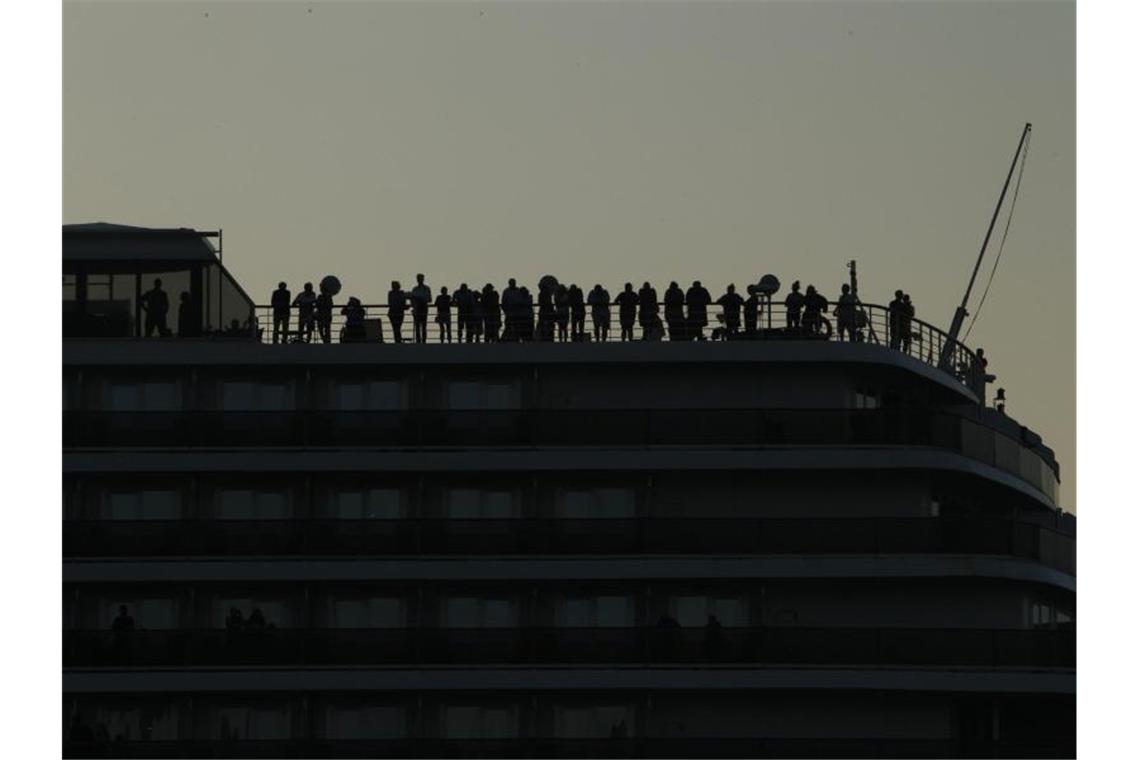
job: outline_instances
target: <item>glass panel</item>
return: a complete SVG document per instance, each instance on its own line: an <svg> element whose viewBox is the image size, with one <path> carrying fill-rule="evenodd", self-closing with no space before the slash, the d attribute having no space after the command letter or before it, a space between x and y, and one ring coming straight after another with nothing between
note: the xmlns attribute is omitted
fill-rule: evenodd
<svg viewBox="0 0 1140 760"><path fill-rule="evenodd" d="M149 699L146 704L141 706L113 706L97 705L92 708L90 725L94 728L105 727L109 737L114 740L120 737L126 741L171 741L179 739L179 718L177 706Z"/></svg>
<svg viewBox="0 0 1140 760"><path fill-rule="evenodd" d="M517 395L513 384L497 383L489 383L484 386L484 399L483 408L490 409L514 409L519 407Z"/></svg>
<svg viewBox="0 0 1140 760"><path fill-rule="evenodd" d="M635 495L633 489L625 488L602 488L597 491L600 508L599 517L612 519L633 517L635 508Z"/></svg>
<svg viewBox="0 0 1140 760"><path fill-rule="evenodd" d="M448 516L454 519L476 519L480 517L480 492L474 489L452 489L448 495Z"/></svg>
<svg viewBox="0 0 1140 760"><path fill-rule="evenodd" d="M178 492L170 490L146 490L144 491L112 492L107 495L106 508L104 512L104 519L117 520L171 520L178 519L180 515L180 496Z"/></svg>
<svg viewBox="0 0 1140 760"><path fill-rule="evenodd" d="M223 409L235 411L267 411L288 410L293 408L292 397L289 383L279 382L225 381L222 385L221 401Z"/></svg>
<svg viewBox="0 0 1140 760"><path fill-rule="evenodd" d="M593 626L593 606L590 599L566 599L559 610L559 625L563 627L584 628Z"/></svg>
<svg viewBox="0 0 1140 760"><path fill-rule="evenodd" d="M290 738L289 716L287 708L235 706L215 708L213 727L215 736L222 740L280 740Z"/></svg>
<svg viewBox="0 0 1140 760"><path fill-rule="evenodd" d="M629 708L625 706L592 706L588 707L564 707L558 709L556 731L559 738L603 738L628 736L631 719Z"/></svg>
<svg viewBox="0 0 1140 760"><path fill-rule="evenodd" d="M514 516L513 509L513 500L511 492L488 492L483 494L483 500L482 517L488 519L507 519Z"/></svg>
<svg viewBox="0 0 1140 760"><path fill-rule="evenodd" d="M480 407L480 401L479 384L473 382L455 381L448 384L448 406L453 409L476 409Z"/></svg>
<svg viewBox="0 0 1140 760"><path fill-rule="evenodd" d="M243 622L248 622L254 610L260 610L267 626L271 624L275 627L286 627L289 622L288 616L290 609L288 603L277 599L268 599L256 597L244 596L240 597L219 597L215 600L213 620L214 628L225 628L228 615L231 609L237 609L241 614Z"/></svg>
<svg viewBox="0 0 1140 760"><path fill-rule="evenodd" d="M217 515L218 519L233 520L265 520L286 519L288 515L288 502L287 493L280 491L256 491L245 489L224 489L219 492Z"/></svg>
<svg viewBox="0 0 1140 760"><path fill-rule="evenodd" d="M361 599L340 599L332 601L332 626L338 628L396 628L404 626L404 613L402 600L397 598L365 598Z"/></svg>
<svg viewBox="0 0 1140 760"><path fill-rule="evenodd" d="M363 409L365 405L365 392L364 385L360 383L340 383L337 388L337 408L343 410L356 410Z"/></svg>
<svg viewBox="0 0 1140 760"><path fill-rule="evenodd" d="M515 710L508 707L448 706L444 713L444 737L456 739L465 738L479 739L510 738L518 734Z"/></svg>
<svg viewBox="0 0 1140 760"><path fill-rule="evenodd" d="M597 599L597 606L596 625L600 627L628 627L633 625L632 605L630 598L626 596L604 596Z"/></svg>
<svg viewBox="0 0 1140 760"><path fill-rule="evenodd" d="M404 708L398 706L329 706L326 711L326 739L369 739L400 738L407 734Z"/></svg>
<svg viewBox="0 0 1140 760"><path fill-rule="evenodd" d="M445 626L456 628L471 628L480 626L480 611L478 599L469 597L448 598L445 609Z"/></svg>
<svg viewBox="0 0 1140 760"><path fill-rule="evenodd" d="M483 627L513 627L515 623L514 609L512 604L506 600L485 600L484 603Z"/></svg>

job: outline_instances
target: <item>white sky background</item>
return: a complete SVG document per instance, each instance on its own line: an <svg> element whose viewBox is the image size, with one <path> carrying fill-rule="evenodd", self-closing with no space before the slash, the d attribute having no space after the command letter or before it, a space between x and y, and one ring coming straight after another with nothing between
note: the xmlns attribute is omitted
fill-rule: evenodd
<svg viewBox="0 0 1140 760"><path fill-rule="evenodd" d="M885 304L899 287L911 292L921 318L945 328L960 300L1024 121L1035 124L1027 169L1002 264L969 344L985 347L1014 417L1041 433L1062 462L1062 503L1075 509L1075 9L1070 2L851 2L833 3L422 3L310 2L144 3L66 2L64 8L64 220L225 229L226 265L260 303L280 278L294 287L332 272L365 302L380 302L392 278L408 283L422 270L432 286L529 281L549 272L586 287L602 281L613 293L625 282L702 281L717 296L729 281L741 287L767 273L813 283L833 299L846 278L845 261L858 259L863 300ZM971 302L981 296L1001 231L1000 223Z"/></svg>

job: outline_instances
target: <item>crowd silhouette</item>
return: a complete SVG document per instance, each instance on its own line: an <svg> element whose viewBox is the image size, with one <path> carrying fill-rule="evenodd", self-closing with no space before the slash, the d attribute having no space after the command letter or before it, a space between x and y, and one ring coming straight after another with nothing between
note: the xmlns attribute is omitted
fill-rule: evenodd
<svg viewBox="0 0 1140 760"><path fill-rule="evenodd" d="M835 336L838 341L862 342L867 339L868 315L849 284L843 284L835 302L828 301L811 283L803 291L796 280L783 300L785 319L783 326L771 326L772 290L763 285L748 285L743 296L731 282L716 300L698 279L685 290L673 280L660 298L656 289L648 280L637 289L628 281L614 298L599 282L587 293L576 284L565 285L549 275L540 280L534 293L511 278L501 294L492 283L472 288L464 281L453 291L444 285L436 295L421 272L409 291L394 279L387 294L385 315L392 342L428 343L429 311L434 310L435 336L439 343L560 342L609 342L613 314L616 310L620 341L694 341L751 339L778 334L785 337L832 338L832 324L825 315L833 315ZM272 342L332 342L333 292L316 293L310 281L294 299L283 281L271 295ZM350 296L340 310L343 320L340 343L385 341L382 320L369 316L359 298ZM915 309L909 295L898 289L888 309L887 342L892 349L910 353ZM165 328L165 297L157 280L155 290L146 294L148 335L155 329L162 335ZM411 311L412 335L405 336L405 318ZM292 309L297 311L296 330L290 330ZM710 321L710 311L716 306L721 311ZM586 329L587 309L591 319L591 334ZM768 325L762 324L766 309Z"/></svg>

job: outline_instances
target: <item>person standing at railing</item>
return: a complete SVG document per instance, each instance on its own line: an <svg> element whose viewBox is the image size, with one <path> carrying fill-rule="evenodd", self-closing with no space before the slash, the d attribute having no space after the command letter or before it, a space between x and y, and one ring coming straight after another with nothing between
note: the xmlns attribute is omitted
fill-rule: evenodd
<svg viewBox="0 0 1140 760"><path fill-rule="evenodd" d="M801 329L801 314L805 305L805 297L800 291L801 283L797 280L792 283L791 290L785 299L786 319L786 328L789 333L798 334Z"/></svg>
<svg viewBox="0 0 1140 760"><path fill-rule="evenodd" d="M540 283L538 299L538 331L537 340L545 342L552 342L554 338L554 322L555 318L554 297L554 292L552 288Z"/></svg>
<svg viewBox="0 0 1140 760"><path fill-rule="evenodd" d="M855 342L856 338L855 332L856 324L856 298L851 292L851 286L844 283L835 309L838 341L843 341L845 333L849 342Z"/></svg>
<svg viewBox="0 0 1140 760"><path fill-rule="evenodd" d="M904 292L900 289L895 291L895 297L888 305L888 321L889 343L890 348L896 350L900 350L903 340L903 328L902 326L906 308L903 298Z"/></svg>
<svg viewBox="0 0 1140 760"><path fill-rule="evenodd" d="M502 336L502 341L517 342L522 338L520 313L522 297L521 293L514 278L509 278L507 287L503 290L500 301L504 324L504 330Z"/></svg>
<svg viewBox="0 0 1140 760"><path fill-rule="evenodd" d="M900 326L902 337L902 350L909 355L910 354L912 338L912 321L915 314L915 309L911 301L909 294L904 293L903 297L902 318L900 322Z"/></svg>
<svg viewBox="0 0 1140 760"><path fill-rule="evenodd" d="M744 299L736 292L734 284L729 284L726 289L726 293L719 298L716 303L722 307L726 334L726 338L735 338L739 331L741 310L744 304Z"/></svg>
<svg viewBox="0 0 1140 760"><path fill-rule="evenodd" d="M390 290L387 297L388 315L393 332L395 343L402 343L401 329L405 314L407 297L398 281L392 281Z"/></svg>
<svg viewBox="0 0 1140 760"><path fill-rule="evenodd" d="M659 307L656 290L648 282L644 282L638 293L638 322L642 330L643 337L652 330L658 321Z"/></svg>
<svg viewBox="0 0 1140 760"><path fill-rule="evenodd" d="M534 340L535 335L534 312L534 300L532 295L527 287L523 286L520 289L519 322L521 330L521 340L530 341Z"/></svg>
<svg viewBox="0 0 1140 760"><path fill-rule="evenodd" d="M743 301L743 313L744 333L747 338L752 339L756 337L759 313L759 309L760 297L755 285L748 285L746 291L749 297Z"/></svg>
<svg viewBox="0 0 1140 760"><path fill-rule="evenodd" d="M585 340L585 330L584 326L585 316L585 297L581 288L575 284L571 284L568 291L568 298L570 307L571 325L571 340L575 342L580 342Z"/></svg>
<svg viewBox="0 0 1140 760"><path fill-rule="evenodd" d="M664 294L664 317L668 330L670 341L680 341L685 339L684 293L676 281L672 281Z"/></svg>
<svg viewBox="0 0 1140 760"><path fill-rule="evenodd" d="M435 320L439 327L439 343L452 343L451 324L451 306L452 300L448 293L448 289L445 285L440 288L440 293L435 300L434 304L436 313Z"/></svg>
<svg viewBox="0 0 1140 760"><path fill-rule="evenodd" d="M160 338L171 335L167 323L167 316L169 309L169 301L166 293L162 289L162 282L160 278L155 278L153 289L143 294L140 298L139 305L145 313L145 337L150 337L156 330Z"/></svg>
<svg viewBox="0 0 1140 760"><path fill-rule="evenodd" d="M828 312L826 299L819 295L814 286L809 284L803 299L803 314L802 321L803 329L810 335L818 335L822 325L822 314Z"/></svg>
<svg viewBox="0 0 1140 760"><path fill-rule="evenodd" d="M594 339L597 342L604 342L608 340L610 324L610 294L600 284L596 284L587 297L587 302L591 309Z"/></svg>
<svg viewBox="0 0 1140 760"><path fill-rule="evenodd" d="M292 303L298 310L298 336L307 343L311 342L314 325L314 310L317 298L311 282L306 282L301 293L296 296Z"/></svg>
<svg viewBox="0 0 1140 760"><path fill-rule="evenodd" d="M556 321L558 329L558 342L567 342L569 336L568 331L570 316L569 291L565 285L560 283L556 288L554 296L556 317Z"/></svg>
<svg viewBox="0 0 1140 760"><path fill-rule="evenodd" d="M483 288L481 301L484 333L484 341L488 343L499 342L501 319L499 294L491 283L487 283Z"/></svg>
<svg viewBox="0 0 1140 760"><path fill-rule="evenodd" d="M331 333L332 313L334 304L332 295L322 289L322 291L317 297L315 301L315 305L317 329L320 340L326 344L331 343Z"/></svg>
<svg viewBox="0 0 1140 760"><path fill-rule="evenodd" d="M480 342L480 337L482 333L483 321L483 314L480 291L474 289L470 291L471 301L468 314L467 337L467 342L472 342L476 343Z"/></svg>
<svg viewBox="0 0 1140 760"><path fill-rule="evenodd" d="M427 317L428 307L431 302L431 288L425 284L425 277L422 273L416 275L417 284L410 292L410 299L412 307L413 321L413 340L417 343L425 343L427 339Z"/></svg>
<svg viewBox="0 0 1140 760"><path fill-rule="evenodd" d="M456 342L462 343L464 340L464 334L468 331L472 302L472 292L464 281L455 292L453 298L453 303L456 309L456 323L457 333Z"/></svg>
<svg viewBox="0 0 1140 760"><path fill-rule="evenodd" d="M687 320L687 330L689 338L702 341L706 339L702 330L708 323L708 315L707 310L712 301L709 292L702 285L698 279L686 292L685 301L688 307Z"/></svg>
<svg viewBox="0 0 1140 760"><path fill-rule="evenodd" d="M621 329L620 338L622 342L633 340L633 328L637 313L638 299L637 295L634 291L632 284L627 282L624 286L624 290L615 299L619 309L619 324Z"/></svg>
<svg viewBox="0 0 1140 760"><path fill-rule="evenodd" d="M271 302L273 317L272 343L288 342L291 301L291 294L285 282L281 282L271 296Z"/></svg>

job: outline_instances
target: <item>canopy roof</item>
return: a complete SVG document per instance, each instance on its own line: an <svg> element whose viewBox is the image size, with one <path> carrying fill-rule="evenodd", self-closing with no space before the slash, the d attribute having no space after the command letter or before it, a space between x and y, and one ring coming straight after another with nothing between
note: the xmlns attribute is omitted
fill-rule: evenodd
<svg viewBox="0 0 1140 760"><path fill-rule="evenodd" d="M112 261L217 262L216 250L208 238L217 237L218 233L213 231L199 231L189 228L150 228L98 222L63 226L63 261L107 262Z"/></svg>

